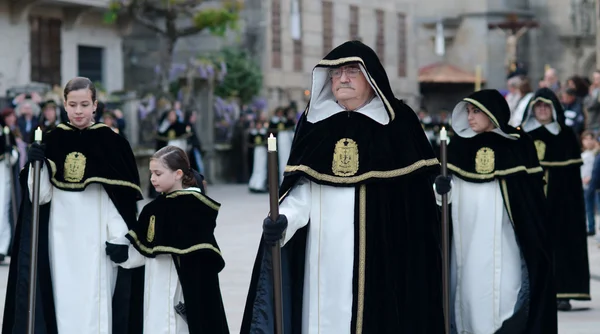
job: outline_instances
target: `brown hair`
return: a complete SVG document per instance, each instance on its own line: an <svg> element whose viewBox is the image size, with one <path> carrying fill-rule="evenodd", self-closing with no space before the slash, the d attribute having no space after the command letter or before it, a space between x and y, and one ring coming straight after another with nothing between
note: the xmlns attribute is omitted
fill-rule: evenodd
<svg viewBox="0 0 600 334"><path fill-rule="evenodd" d="M190 187L197 186L197 182L193 171L190 166L189 160L186 153L181 149L177 147L171 145L164 147L155 153L151 158L151 160L156 160L160 161L163 165L172 171L182 170L183 174L182 181L182 185L185 187Z"/></svg>
<svg viewBox="0 0 600 334"><path fill-rule="evenodd" d="M84 77L75 77L68 82L65 87L63 92L65 101L67 100L67 96L70 92L83 89L89 89L91 92L92 102L96 102L96 90L95 86L92 81L88 78Z"/></svg>
<svg viewBox="0 0 600 334"><path fill-rule="evenodd" d="M581 133L580 137L583 141L584 138L589 136L592 137L593 140L595 137L593 132L589 130L586 130Z"/></svg>
<svg viewBox="0 0 600 334"><path fill-rule="evenodd" d="M533 91L529 80L527 77L522 77L521 83L520 83L519 87L518 87L521 94L524 95L525 95L532 92Z"/></svg>

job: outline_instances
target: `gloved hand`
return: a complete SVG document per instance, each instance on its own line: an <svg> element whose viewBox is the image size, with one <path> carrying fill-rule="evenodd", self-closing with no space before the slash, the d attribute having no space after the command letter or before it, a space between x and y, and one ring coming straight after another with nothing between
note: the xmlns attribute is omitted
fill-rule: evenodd
<svg viewBox="0 0 600 334"><path fill-rule="evenodd" d="M435 180L435 189L438 194L441 195L447 194L451 189L451 178L448 176L445 177L441 175L438 175Z"/></svg>
<svg viewBox="0 0 600 334"><path fill-rule="evenodd" d="M272 246L274 245L282 239L284 231L285 231L288 225L287 217L284 215L279 215L275 223L269 215L264 221L263 224L263 238L266 244Z"/></svg>
<svg viewBox="0 0 600 334"><path fill-rule="evenodd" d="M28 151L28 162L31 163L36 162L34 161L39 161L43 162L45 159L45 151L46 145L44 144L36 143L34 142L30 147Z"/></svg>
<svg viewBox="0 0 600 334"><path fill-rule="evenodd" d="M106 253L114 263L120 264L128 260L128 254L129 246L127 245L112 244L107 241L106 244L106 250L105 248Z"/></svg>

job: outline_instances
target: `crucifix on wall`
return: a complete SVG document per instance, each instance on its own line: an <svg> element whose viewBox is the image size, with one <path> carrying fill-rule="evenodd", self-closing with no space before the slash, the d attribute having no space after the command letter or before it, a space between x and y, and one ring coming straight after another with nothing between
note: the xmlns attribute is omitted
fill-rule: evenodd
<svg viewBox="0 0 600 334"><path fill-rule="evenodd" d="M517 16L513 14L510 14L506 21L488 25L488 28L502 33L506 40L506 55L505 59L508 72L517 61L517 47L519 39L530 29L533 28L538 27L538 23L534 21L518 21Z"/></svg>

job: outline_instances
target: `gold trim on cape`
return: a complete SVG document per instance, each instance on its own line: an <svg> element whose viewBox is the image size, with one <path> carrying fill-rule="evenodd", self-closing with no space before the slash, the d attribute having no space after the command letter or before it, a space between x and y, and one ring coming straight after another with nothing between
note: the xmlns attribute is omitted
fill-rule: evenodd
<svg viewBox="0 0 600 334"><path fill-rule="evenodd" d="M494 115L482 104L478 101L471 98L464 98L463 101L470 103L474 105L479 109L485 113L491 120L492 121L496 128L501 128L500 127L499 123Z"/></svg>
<svg viewBox="0 0 600 334"><path fill-rule="evenodd" d="M194 245L185 249L179 249L174 247L164 246L157 246L150 248L142 244L139 240L137 234L133 231L129 231L128 233L132 238L137 246L144 252L149 254L153 254L156 252L164 252L173 254L182 255L188 254L195 251L204 249L211 250L218 254L221 258L223 254L215 247L211 244L205 243Z"/></svg>
<svg viewBox="0 0 600 334"><path fill-rule="evenodd" d="M95 183L110 185L121 186L125 187L132 188L137 191L141 194L142 192L140 186L129 181L115 180L98 177L93 177L87 178L84 182L80 183L68 183L60 181L56 179L56 175L57 169L55 163L51 160L47 159L48 163L49 163L52 174L50 178L51 183L58 188L71 189L75 190L84 189L90 184Z"/></svg>
<svg viewBox="0 0 600 334"><path fill-rule="evenodd" d="M332 165L332 172L338 176L346 177L355 175L359 169L359 152L357 143L353 140L348 138L343 138L336 143L334 149Z"/></svg>
<svg viewBox="0 0 600 334"><path fill-rule="evenodd" d="M388 171L372 171L356 176L346 177L334 176L320 173L305 165L287 166L285 168L285 172L295 172L297 171L302 172L311 177L318 180L323 181L340 184L352 184L364 181L373 178L393 178L409 174L421 168L430 166L439 165L439 161L435 158L434 159L420 160L406 167Z"/></svg>
<svg viewBox="0 0 600 334"><path fill-rule="evenodd" d="M544 161L540 161L540 165L544 167L562 167L570 165L575 164L583 163L582 158L577 158L579 159L572 159L564 161L552 162Z"/></svg>
<svg viewBox="0 0 600 334"><path fill-rule="evenodd" d="M487 179L492 179L496 177L509 175L520 172L525 172L529 174L533 174L542 172L544 170L541 166L530 168L523 166L518 166L504 170L497 170L492 173L486 174L479 174L466 171L448 162L447 166L450 170L458 174L468 178L484 180Z"/></svg>
<svg viewBox="0 0 600 334"><path fill-rule="evenodd" d="M184 195L192 195L202 202L204 204L216 211L219 211L221 205L218 203L208 198L202 194L196 191L192 190L180 190L166 195L166 198L173 198Z"/></svg>
<svg viewBox="0 0 600 334"><path fill-rule="evenodd" d="M346 57L333 60L324 59L319 62L316 67L321 66L328 66L326 67L334 66L339 66L346 63L357 62L361 64L365 69L366 75L371 84L375 88L376 92L386 107L386 108L390 114L390 121L393 121L395 118L395 112L387 99L383 94L375 81L371 76L366 65L362 58L356 56L352 57Z"/></svg>

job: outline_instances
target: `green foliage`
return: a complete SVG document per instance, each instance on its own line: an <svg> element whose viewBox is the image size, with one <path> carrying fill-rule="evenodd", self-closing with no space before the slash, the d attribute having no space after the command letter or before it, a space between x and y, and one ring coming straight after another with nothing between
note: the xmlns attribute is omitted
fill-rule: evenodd
<svg viewBox="0 0 600 334"><path fill-rule="evenodd" d="M238 97L241 103L248 103L260 93L263 78L261 69L249 56L245 51L234 48L228 48L221 51L218 57L224 61L227 68L227 72L221 84L215 88L215 95L223 98Z"/></svg>

